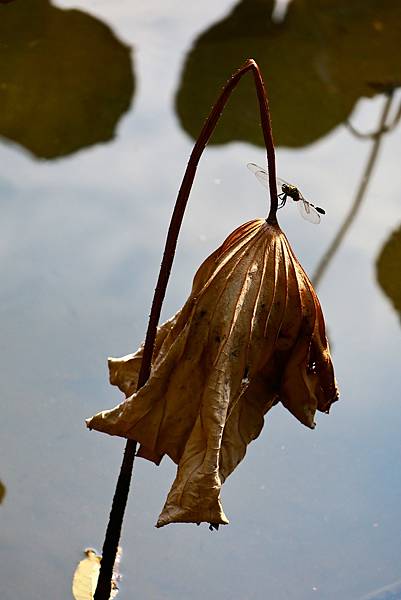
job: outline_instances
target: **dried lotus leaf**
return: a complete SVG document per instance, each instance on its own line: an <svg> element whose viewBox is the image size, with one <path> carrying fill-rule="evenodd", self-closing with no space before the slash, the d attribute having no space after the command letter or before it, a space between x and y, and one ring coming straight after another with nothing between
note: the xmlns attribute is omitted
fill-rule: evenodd
<svg viewBox="0 0 401 600"><path fill-rule="evenodd" d="M280 400L305 426L313 427L316 410L327 411L338 395L327 342L323 317L318 299L310 282L296 258L284 234L277 225L258 219L239 226L198 269L190 296L181 310L158 330L150 377L144 387L134 391L141 358L141 349L134 355L110 361L110 378L128 397L115 408L97 414L87 421L88 427L111 434L137 440L141 444L139 455L158 463L166 453L178 466L177 475L157 524L161 526L173 522L209 522L217 525L228 523L220 502L220 486L243 458L248 444L258 436L263 426L265 414Z"/></svg>

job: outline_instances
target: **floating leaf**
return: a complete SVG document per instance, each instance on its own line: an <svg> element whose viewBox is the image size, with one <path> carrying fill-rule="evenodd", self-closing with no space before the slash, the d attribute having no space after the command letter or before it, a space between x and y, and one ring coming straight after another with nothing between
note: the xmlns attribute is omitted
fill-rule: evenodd
<svg viewBox="0 0 401 600"><path fill-rule="evenodd" d="M0 8L0 37L1 41L0 64L0 136L21 145L38 158L52 159L70 154L84 147L113 139L116 126L123 113L128 110L134 91L134 83L130 48L117 39L111 29L99 20L79 10L74 9L64 10L53 6L46 0L25 0Z"/></svg>
<svg viewBox="0 0 401 600"><path fill-rule="evenodd" d="M395 51L401 38L401 3L391 0L295 0L289 4L285 20L278 23L272 19L274 0L243 0L236 4L231 13L199 36L186 58L176 99L176 110L182 126L195 139L202 125L204 106L211 106L225 76L246 56L253 56L268 78L269 103L274 119L275 144L280 146L299 147L313 143L347 120L359 99L376 95L380 89L399 84L401 69L401 52ZM264 144L259 125L254 116L257 109L251 81L244 80L229 104L210 143L220 144L240 140L259 145Z"/></svg>
<svg viewBox="0 0 401 600"><path fill-rule="evenodd" d="M172 522L208 522L214 525L229 523L220 503L220 486L243 458L248 444L258 436L263 426L264 416L279 401L305 425L314 428L315 410L327 412L338 396L320 305L313 287L293 253L285 236L279 227L258 219L239 226L201 266L195 276L191 293L183 308L158 330L150 378L142 388L136 391L142 348L136 354L109 361L110 381L126 394L126 400L113 409L99 413L86 422L89 428L140 441L139 455L158 464L165 453L178 465L177 475L157 523L159 527Z"/></svg>
<svg viewBox="0 0 401 600"><path fill-rule="evenodd" d="M377 260L376 266L377 270L377 278L380 285L384 292L391 301L395 309L401 318L401 279L400 275L401 255L401 226L395 231L394 231L383 247Z"/></svg>
<svg viewBox="0 0 401 600"><path fill-rule="evenodd" d="M0 504L1 504L4 498L6 493L6 489L3 483L0 480Z"/></svg>

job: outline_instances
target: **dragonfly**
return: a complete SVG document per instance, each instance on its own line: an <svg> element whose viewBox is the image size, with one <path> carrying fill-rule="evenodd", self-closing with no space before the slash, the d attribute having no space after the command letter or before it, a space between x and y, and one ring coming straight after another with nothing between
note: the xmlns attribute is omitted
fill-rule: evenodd
<svg viewBox="0 0 401 600"><path fill-rule="evenodd" d="M297 187L281 179L277 178L277 185L279 190L278 197L280 201L278 208L283 208L288 198L290 198L297 203L301 216L306 220L314 224L319 224L321 219L320 215L325 214L325 210L308 202ZM255 175L259 182L269 190L268 175L265 169L253 163L248 163L247 166Z"/></svg>

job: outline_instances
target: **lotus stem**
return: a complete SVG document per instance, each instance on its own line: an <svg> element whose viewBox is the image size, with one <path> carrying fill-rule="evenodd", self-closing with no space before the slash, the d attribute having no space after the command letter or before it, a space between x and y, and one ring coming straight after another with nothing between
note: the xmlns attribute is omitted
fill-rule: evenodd
<svg viewBox="0 0 401 600"><path fill-rule="evenodd" d="M266 148L270 191L270 207L267 220L272 226L277 224L276 214L278 206L276 179L275 154L267 95L263 79L257 63L252 59L248 59L240 69L234 73L222 90L206 121L194 146L180 187L168 230L162 261L153 299L144 346L143 355L138 381L137 389L141 388L149 378L156 334L163 302L174 258L179 233L198 164L202 154L215 128L231 94L243 76L249 71L253 73L260 110L261 124ZM109 600L110 596L112 575L120 538L123 519L129 491L137 443L133 440L128 440L126 446L114 496L103 546L100 572L94 600Z"/></svg>

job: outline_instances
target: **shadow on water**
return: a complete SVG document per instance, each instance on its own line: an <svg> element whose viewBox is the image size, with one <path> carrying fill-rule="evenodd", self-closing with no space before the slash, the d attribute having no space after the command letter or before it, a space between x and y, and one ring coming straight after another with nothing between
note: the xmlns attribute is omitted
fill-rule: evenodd
<svg viewBox="0 0 401 600"><path fill-rule="evenodd" d="M401 4L392 0L355 0L351 3L347 0L293 0L283 22L275 22L272 17L274 0L242 0L229 15L200 36L187 56L176 98L176 108L182 127L194 138L198 135L204 116L204 107L212 104L226 76L250 56L257 60L267 79L276 145L297 148L313 143L347 120L360 97L374 97L377 93L377 84L397 79L401 70L401 53L394 52L401 37ZM255 116L257 108L250 79L242 82L236 94L231 100L210 143L221 144L240 139L263 147L263 140L258 122Z"/></svg>
<svg viewBox="0 0 401 600"><path fill-rule="evenodd" d="M130 107L135 87L130 48L118 40L110 28L97 19L79 10L63 10L53 6L46 0L25 0L0 7L0 136L22 146L37 158L53 159L68 155L88 146L113 139L118 120Z"/></svg>

